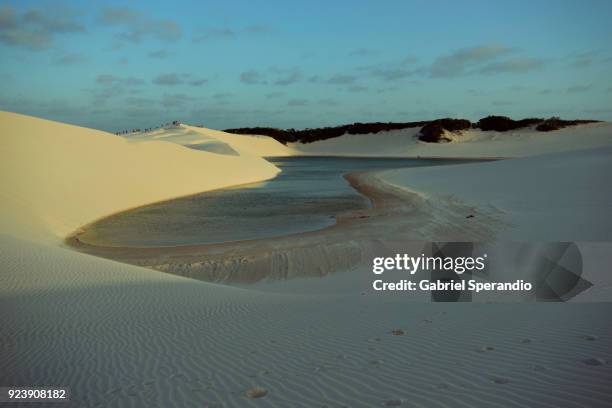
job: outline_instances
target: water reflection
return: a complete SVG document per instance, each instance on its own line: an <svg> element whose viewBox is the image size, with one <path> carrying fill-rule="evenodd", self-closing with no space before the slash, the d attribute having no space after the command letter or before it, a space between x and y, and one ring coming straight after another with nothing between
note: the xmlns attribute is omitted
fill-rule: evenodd
<svg viewBox="0 0 612 408"><path fill-rule="evenodd" d="M216 243L278 236L320 229L335 223L335 215L348 211L367 208L369 201L349 186L342 174L348 172L449 164L457 164L456 160L446 160L316 157L284 157L267 159L282 169L282 173L272 180L219 190L151 205L111 216L96 223L79 237L82 241L103 245L134 246L162 246Z"/></svg>

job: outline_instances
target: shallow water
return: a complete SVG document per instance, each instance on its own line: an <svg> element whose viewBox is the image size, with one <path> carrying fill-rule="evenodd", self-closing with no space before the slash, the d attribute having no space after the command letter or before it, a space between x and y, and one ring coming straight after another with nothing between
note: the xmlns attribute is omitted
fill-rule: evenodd
<svg viewBox="0 0 612 408"><path fill-rule="evenodd" d="M356 192L342 176L348 172L465 163L466 160L430 159L305 157L268 158L268 160L283 170L277 177L269 181L212 191L192 196L154 204L110 216L90 226L78 239L86 242L101 245L128 246L168 246L218 243L272 237L321 229L335 223L335 215L348 211L368 208L370 204L368 199Z"/></svg>

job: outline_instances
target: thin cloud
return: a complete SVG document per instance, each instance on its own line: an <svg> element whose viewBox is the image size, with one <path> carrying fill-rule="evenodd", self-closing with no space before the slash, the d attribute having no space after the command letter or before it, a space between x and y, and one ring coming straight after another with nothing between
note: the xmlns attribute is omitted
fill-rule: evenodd
<svg viewBox="0 0 612 408"><path fill-rule="evenodd" d="M96 77L96 83L102 85L120 85L125 87L138 86L144 84L144 80L138 78L132 77L119 77L114 75L106 74L101 74Z"/></svg>
<svg viewBox="0 0 612 408"><path fill-rule="evenodd" d="M403 59L402 58L401 64L413 64L417 62L418 62L418 58L414 56L408 56Z"/></svg>
<svg viewBox="0 0 612 408"><path fill-rule="evenodd" d="M326 80L326 83L336 85L341 85L352 84L356 81L356 77L355 77L351 75L340 74L336 74Z"/></svg>
<svg viewBox="0 0 612 408"><path fill-rule="evenodd" d="M285 86L293 84L300 81L302 77L301 72L297 69L292 69L287 72L283 70L278 71L282 73L281 77L276 79L273 83L274 85Z"/></svg>
<svg viewBox="0 0 612 408"><path fill-rule="evenodd" d="M185 82L183 80L178 74L170 73L172 74L161 74L154 78L152 82L157 85L168 86L172 86L179 85Z"/></svg>
<svg viewBox="0 0 612 408"><path fill-rule="evenodd" d="M156 103L156 101L151 98L139 97L130 96L126 98L125 99L125 103L133 107L145 107L150 106Z"/></svg>
<svg viewBox="0 0 612 408"><path fill-rule="evenodd" d="M50 48L53 44L55 37L62 34L81 33L85 31L83 25L76 21L73 13L64 8L56 9L30 9L19 15L12 6L0 6L0 43L10 46L17 47L21 47L30 50L37 51Z"/></svg>
<svg viewBox="0 0 612 408"><path fill-rule="evenodd" d="M236 36L236 32L230 28L225 27L221 28L214 28L200 29L197 34L193 38L193 42L202 42L214 39L234 39Z"/></svg>
<svg viewBox="0 0 612 408"><path fill-rule="evenodd" d="M572 54L567 58L571 61L568 65L572 68L586 68L592 65L598 58L600 53L596 51L588 51L584 52Z"/></svg>
<svg viewBox="0 0 612 408"><path fill-rule="evenodd" d="M377 55L378 51L366 48L360 48L352 50L347 54L350 56L363 57L367 57Z"/></svg>
<svg viewBox="0 0 612 408"><path fill-rule="evenodd" d="M243 29L239 29L230 27L204 28L198 30L191 41L198 43L214 40L235 39L245 34L254 35L266 34L272 32L272 29L268 26L264 25L254 24Z"/></svg>
<svg viewBox="0 0 612 408"><path fill-rule="evenodd" d="M162 49L160 50L154 51L147 53L148 57L156 59L167 59L169 58L174 54L166 50Z"/></svg>
<svg viewBox="0 0 612 408"><path fill-rule="evenodd" d="M517 92L521 92L526 90L529 89L524 86L520 85L511 85L513 86L509 86L508 89L510 91Z"/></svg>
<svg viewBox="0 0 612 408"><path fill-rule="evenodd" d="M484 74L516 73L524 73L541 67L545 63L541 60L536 58L515 58L489 64L481 68L480 72Z"/></svg>
<svg viewBox="0 0 612 408"><path fill-rule="evenodd" d="M272 28L266 25L255 24L246 28L246 32L250 33L251 34L266 34L272 32Z"/></svg>
<svg viewBox="0 0 612 408"><path fill-rule="evenodd" d="M581 93L586 92L592 89L592 85L575 85L567 88L567 93Z"/></svg>
<svg viewBox="0 0 612 408"><path fill-rule="evenodd" d="M125 117L134 118L148 118L146 119L158 117L164 113L160 110L155 108L149 107L127 107L121 110Z"/></svg>
<svg viewBox="0 0 612 408"><path fill-rule="evenodd" d="M98 16L98 22L103 25L115 27L119 27L122 31L117 36L118 40L134 43L139 43L145 38L154 38L161 41L174 42L181 38L182 34L181 29L177 23L171 20L163 19L155 19L147 16L140 12L127 7L103 7Z"/></svg>
<svg viewBox="0 0 612 408"><path fill-rule="evenodd" d="M209 80L202 78L194 78L192 74L185 73L181 74L175 73L168 73L166 74L161 74L154 78L151 82L157 85L168 86L172 86L181 85L185 84L191 86L201 86L207 83Z"/></svg>
<svg viewBox="0 0 612 408"><path fill-rule="evenodd" d="M448 55L436 58L427 70L430 76L435 77L455 77L466 73L468 69L478 65L492 61L498 58L509 54L515 51L513 48L498 44L486 44L467 48L460 49Z"/></svg>
<svg viewBox="0 0 612 408"><path fill-rule="evenodd" d="M397 91L398 89L397 87L393 86L391 87L389 87L378 89L376 92L381 94L391 92Z"/></svg>
<svg viewBox="0 0 612 408"><path fill-rule="evenodd" d="M299 107L308 105L308 100L306 99L292 99L287 102L287 106L294 107Z"/></svg>
<svg viewBox="0 0 612 408"><path fill-rule="evenodd" d="M80 63L87 61L87 57L82 54L78 53L65 53L55 58L54 63L60 65L72 65Z"/></svg>
<svg viewBox="0 0 612 408"><path fill-rule="evenodd" d="M358 85L354 85L347 88L347 91L356 93L359 92L366 92L369 88L366 86Z"/></svg>
<svg viewBox="0 0 612 408"><path fill-rule="evenodd" d="M103 24L110 25L126 25L136 23L140 20L144 18L141 12L131 9L127 7L106 7L101 9L98 16L98 21Z"/></svg>
<svg viewBox="0 0 612 408"><path fill-rule="evenodd" d="M240 77L240 81L244 83L252 85L253 84L265 84L266 82L262 74L256 70L252 69L241 73Z"/></svg>
<svg viewBox="0 0 612 408"><path fill-rule="evenodd" d="M303 78L300 70L296 68L287 69L275 68L271 68L268 74L266 75L255 69L251 69L241 73L240 78L241 82L252 85L257 84L266 84L270 83L277 86L285 86L293 84L300 81ZM268 81L267 77L272 77Z"/></svg>
<svg viewBox="0 0 612 408"><path fill-rule="evenodd" d="M95 105L102 105L112 98L113 98L137 91L140 86L144 85L145 81L139 78L131 77L121 77L109 74L101 74L96 77L95 81L96 87L91 90Z"/></svg>
<svg viewBox="0 0 612 408"><path fill-rule="evenodd" d="M278 98L286 95L285 94L284 92L273 92L265 95L267 99Z"/></svg>
<svg viewBox="0 0 612 408"><path fill-rule="evenodd" d="M186 107L190 103L198 99L198 98L182 93L176 93L172 94L164 94L162 97L161 104L164 108L169 109L174 109Z"/></svg>
<svg viewBox="0 0 612 408"><path fill-rule="evenodd" d="M320 105L327 106L336 106L340 104L335 100L330 98L323 98L325 99L321 99L316 102Z"/></svg>
<svg viewBox="0 0 612 408"><path fill-rule="evenodd" d="M209 82L208 81L207 79L193 79L189 81L188 80L188 85L196 87L201 86Z"/></svg>
<svg viewBox="0 0 612 408"><path fill-rule="evenodd" d="M377 68L372 70L371 69L371 74L376 77L379 77L386 81L393 81L405 78L414 75L414 70L409 70L402 68Z"/></svg>

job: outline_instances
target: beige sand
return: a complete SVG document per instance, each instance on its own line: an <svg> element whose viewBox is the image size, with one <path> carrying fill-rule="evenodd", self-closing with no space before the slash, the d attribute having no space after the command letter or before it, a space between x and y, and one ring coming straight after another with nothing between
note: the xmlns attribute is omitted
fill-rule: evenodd
<svg viewBox="0 0 612 408"><path fill-rule="evenodd" d="M372 278L357 268L322 279L283 281L244 289L211 284L86 255L58 246L58 238L75 228L110 212L199 189L215 188L226 183L273 176L276 170L257 156L227 156L194 152L168 143L130 144L109 134L11 114L1 114L0 127L3 187L0 217L0 338L2 345L0 384L21 385L55 384L71 387L75 406L107 407L196 406L253 406L298 407L329 406L506 407L609 406L612 399L610 304L441 304L415 303L407 296L388 296L366 292ZM267 394L254 400L246 395L251 388L262 388Z"/></svg>
<svg viewBox="0 0 612 408"><path fill-rule="evenodd" d="M257 156L244 154L238 157L197 151L163 141L130 143L121 137L98 131L0 111L0 147L2 154L0 177L3 188L0 203L3 230L27 238L60 240L75 229L98 218L118 211L156 201L232 185L263 180L275 176L279 169Z"/></svg>
<svg viewBox="0 0 612 408"><path fill-rule="evenodd" d="M520 157L606 146L612 144L612 123L603 122L571 127L551 132L539 132L530 127L507 132L481 131L477 129L465 131L460 134L446 133L453 140L449 143L425 143L417 140L417 134L421 128L411 128L374 134L348 135L307 144L293 143L286 146L267 136L257 136L235 135L215 130L184 125L179 128L159 130L153 132L128 135L128 140L165 140L184 145L197 145L213 141L230 145L240 152L263 156L319 155L348 156L395 157L427 157L482 158Z"/></svg>

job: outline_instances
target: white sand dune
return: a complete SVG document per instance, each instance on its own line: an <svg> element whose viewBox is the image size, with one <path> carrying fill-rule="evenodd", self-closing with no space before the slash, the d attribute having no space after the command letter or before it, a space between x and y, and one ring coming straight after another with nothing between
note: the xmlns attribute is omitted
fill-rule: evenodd
<svg viewBox="0 0 612 408"><path fill-rule="evenodd" d="M525 158L443 167L429 167L388 171L379 175L382 179L392 184L420 194L433 204L458 201L467 206L485 210L492 209L502 214L509 227L499 232L498 239L504 241L612 241L612 189L609 176L612 172L612 144L605 147L542 155Z"/></svg>
<svg viewBox="0 0 612 408"><path fill-rule="evenodd" d="M420 128L411 128L374 134L348 135L307 144L290 144L290 147L300 154L329 155L424 157L455 157L464 158L487 157L518 157L596 147L607 146L612 143L612 123L604 122L565 128L551 132L539 132L531 128L527 128L506 132L482 131L477 128L457 134L447 133L453 140L449 143L427 143L416 140Z"/></svg>
<svg viewBox="0 0 612 408"><path fill-rule="evenodd" d="M452 139L450 143L425 143L416 139L421 128L412 128L368 134L348 135L307 144L299 143L282 144L268 136L258 136L236 135L221 131L198 127L182 125L178 127L157 130L152 132L131 134L127 137L131 140L165 140L192 147L204 144L224 143L240 152L267 157L296 155L398 157L447 157L470 158L495 157L518 157L607 146L612 143L612 123L603 122L570 127L551 132L540 132L530 127L507 132L482 131L476 128L457 134L447 132L447 136ZM202 150L208 148L201 145Z"/></svg>
<svg viewBox="0 0 612 408"><path fill-rule="evenodd" d="M75 407L249 406L294 407L332 406L501 407L605 407L612 401L612 351L609 304L408 304L407 297L360 293L366 288L323 294L274 293L209 284L76 253L58 245L60 236L104 214L136 205L206 189L272 177L278 170L256 155L272 148L252 139L221 137L239 156L193 151L168 143L129 143L110 134L2 112L0 116L2 191L0 214L0 385L54 385L71 387ZM258 400L246 397L247 389L262 386L268 393ZM339 283L353 281L352 273L337 275ZM404 336L391 335L394 328L404 329Z"/></svg>
<svg viewBox="0 0 612 408"><path fill-rule="evenodd" d="M130 143L124 138L107 133L0 111L0 148L2 152L0 179L3 186L0 198L0 214L3 230L25 237L36 236L43 238L51 235L60 239L77 228L102 216L144 204L231 185L258 181L274 177L279 169L257 156L242 153L240 157L197 151L161 141Z"/></svg>
<svg viewBox="0 0 612 408"><path fill-rule="evenodd" d="M209 146L220 143L230 147L237 153L263 157L268 156L289 156L297 154L294 150L282 144L269 136L255 135L237 135L217 130L194 126L184 125L180 125L163 129L159 129L149 132L144 132L132 133L127 136L128 140L163 140L191 147L195 146L202 150L208 150Z"/></svg>

